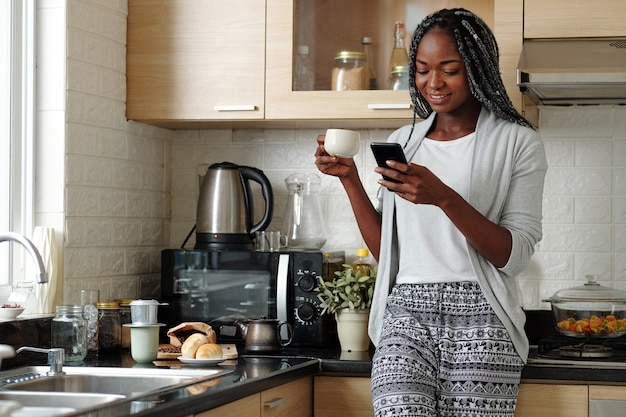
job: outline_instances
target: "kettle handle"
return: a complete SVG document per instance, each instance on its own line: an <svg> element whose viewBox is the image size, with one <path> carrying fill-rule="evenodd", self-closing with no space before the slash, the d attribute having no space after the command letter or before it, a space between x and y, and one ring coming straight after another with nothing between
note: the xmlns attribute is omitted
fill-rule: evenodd
<svg viewBox="0 0 626 417"><path fill-rule="evenodd" d="M250 230L250 236L253 237L257 231L266 229L269 225L272 219L274 203L273 196L272 187L269 180L260 169L248 166L240 166L239 169L248 193L247 194L250 198L248 206L249 210L249 219L253 219L253 212L252 197L249 188L248 181L253 180L261 185L262 193L265 203L265 209L263 217L257 224L251 225Z"/></svg>
<svg viewBox="0 0 626 417"><path fill-rule="evenodd" d="M278 330L279 342L282 347L284 347L288 345L292 342L293 338L293 328L290 323L283 321L284 322L280 322L278 326ZM285 342L281 337L281 328L286 325L287 331L287 339Z"/></svg>

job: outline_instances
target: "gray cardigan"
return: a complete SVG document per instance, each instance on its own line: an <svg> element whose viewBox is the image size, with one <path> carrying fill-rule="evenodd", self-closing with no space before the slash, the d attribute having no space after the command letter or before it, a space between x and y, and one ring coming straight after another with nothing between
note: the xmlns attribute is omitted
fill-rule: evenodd
<svg viewBox="0 0 626 417"><path fill-rule="evenodd" d="M528 354L528 341L524 331L525 315L519 303L515 277L524 269L534 252L535 246L542 238L542 194L547 165L543 144L538 134L533 130L499 118L483 107L478 120L476 130L476 140L470 182L469 203L490 220L508 229L512 236L512 251L506 266L497 268L481 256L471 245L467 244L470 260L479 283L486 297L510 334L519 356L525 361ZM382 229L377 281L370 315L369 334L375 346L379 343L387 297L394 284L398 269L397 236L395 229L395 215L394 194L381 186L379 209L383 210ZM411 160L436 117L434 112L430 117L416 125L410 141L405 150L407 159ZM391 134L388 141L404 144L409 134L411 125L400 128Z"/></svg>

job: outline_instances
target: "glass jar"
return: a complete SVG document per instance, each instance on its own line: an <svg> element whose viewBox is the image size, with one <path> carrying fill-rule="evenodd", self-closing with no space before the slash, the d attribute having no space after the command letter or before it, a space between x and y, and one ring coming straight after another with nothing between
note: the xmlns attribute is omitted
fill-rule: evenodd
<svg viewBox="0 0 626 417"><path fill-rule="evenodd" d="M119 352L121 348L121 333L120 306L118 302L98 302L97 306L99 314L98 322L99 332L99 337L98 339L100 352L108 352L112 353Z"/></svg>
<svg viewBox="0 0 626 417"><path fill-rule="evenodd" d="M369 71L367 67L367 57L365 53L361 52L340 51L335 58L335 67L332 71L332 78L331 89L335 91L360 90L365 90L369 89Z"/></svg>
<svg viewBox="0 0 626 417"><path fill-rule="evenodd" d="M130 327L124 326L124 324L132 323L130 307L130 303L135 299L116 299L115 301L119 303L120 309L119 307L120 322L122 326L121 333L121 347L124 349L130 349Z"/></svg>
<svg viewBox="0 0 626 417"><path fill-rule="evenodd" d="M83 305L60 305L56 307L56 315L53 319L51 325L51 347L59 347L65 349L65 359L64 363L79 363L83 361L87 353L87 323L83 315Z"/></svg>

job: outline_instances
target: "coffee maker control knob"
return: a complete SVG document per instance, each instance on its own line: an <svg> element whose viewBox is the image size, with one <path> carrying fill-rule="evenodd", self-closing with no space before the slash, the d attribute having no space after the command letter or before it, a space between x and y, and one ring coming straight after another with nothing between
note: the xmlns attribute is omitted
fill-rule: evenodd
<svg viewBox="0 0 626 417"><path fill-rule="evenodd" d="M316 288L318 284L316 276L307 273L299 278L297 285L303 291L308 292L313 291L315 287Z"/></svg>

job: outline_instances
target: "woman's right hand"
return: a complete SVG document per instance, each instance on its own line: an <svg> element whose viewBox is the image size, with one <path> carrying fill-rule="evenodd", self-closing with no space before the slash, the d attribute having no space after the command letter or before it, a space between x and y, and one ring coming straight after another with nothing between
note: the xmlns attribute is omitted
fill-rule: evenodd
<svg viewBox="0 0 626 417"><path fill-rule="evenodd" d="M315 154L316 159L315 163L320 172L329 175L341 178L345 178L352 174L356 174L356 167L353 158L341 158L329 155L324 148L325 135L318 135L317 139L318 145Z"/></svg>

